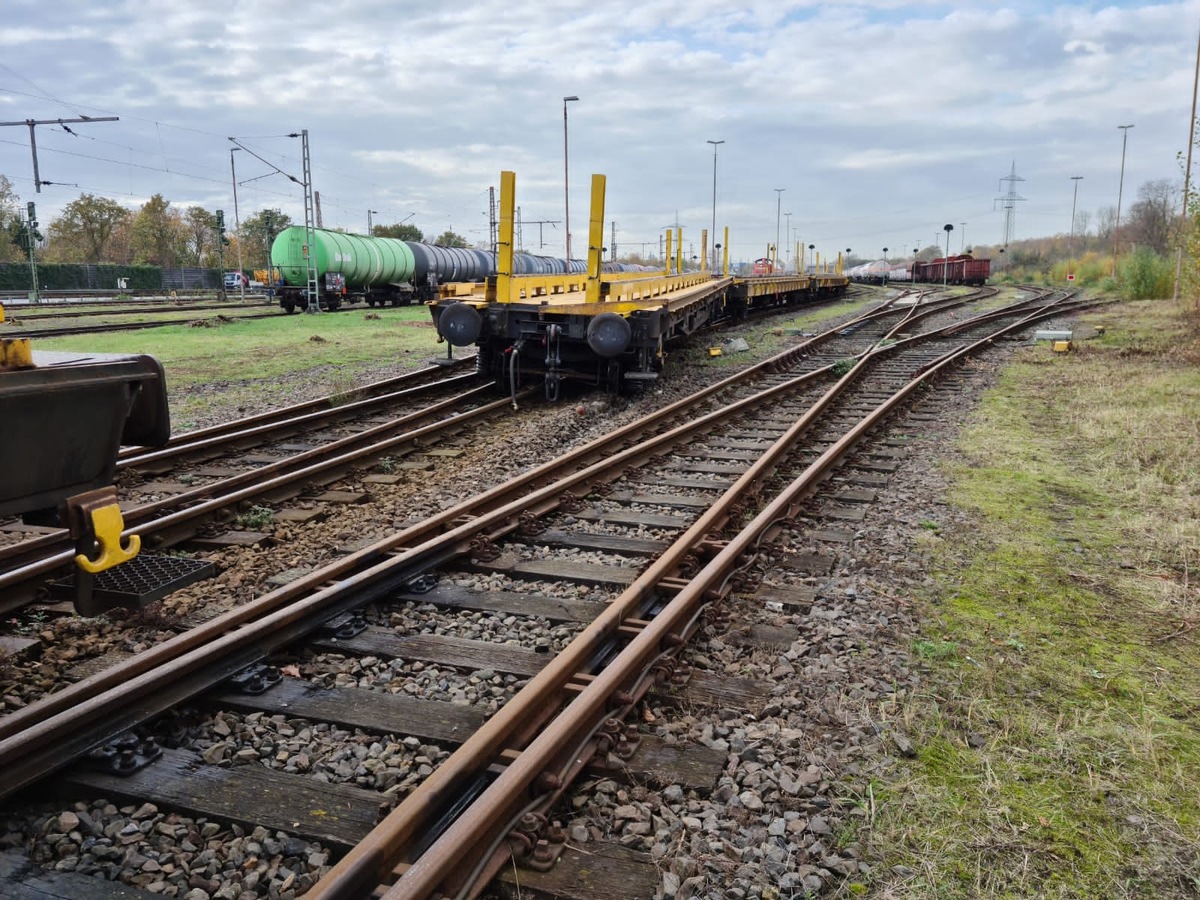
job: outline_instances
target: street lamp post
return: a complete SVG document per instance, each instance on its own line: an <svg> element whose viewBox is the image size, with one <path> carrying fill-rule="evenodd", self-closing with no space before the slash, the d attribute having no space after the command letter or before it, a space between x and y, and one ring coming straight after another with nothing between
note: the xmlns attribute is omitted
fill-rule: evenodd
<svg viewBox="0 0 1200 900"><path fill-rule="evenodd" d="M790 252L791 246L791 242L790 219L793 213L789 212L784 214L786 221L785 235L788 243L785 246L785 264Z"/></svg>
<svg viewBox="0 0 1200 900"><path fill-rule="evenodd" d="M882 247L883 256L883 260L885 267L881 275L881 283L886 287L888 272L887 259L888 247Z"/></svg>
<svg viewBox="0 0 1200 900"><path fill-rule="evenodd" d="M812 253L815 249L815 244L807 244L807 248L810 252L810 257L812 257ZM815 257L814 262L815 264ZM815 268L814 273L815 275ZM805 268L807 267L802 267Z"/></svg>
<svg viewBox="0 0 1200 900"><path fill-rule="evenodd" d="M1123 133L1121 162L1119 184L1118 200L1113 237L1113 255L1112 274L1115 278L1116 262L1117 258L1123 187L1123 178L1124 172L1128 129L1133 128L1133 124L1117 126Z"/></svg>
<svg viewBox="0 0 1200 900"><path fill-rule="evenodd" d="M949 248L950 234L953 230L953 224L948 223L942 227L946 234L946 253L943 262L944 290L948 283L949 253Z"/></svg>
<svg viewBox="0 0 1200 900"><path fill-rule="evenodd" d="M781 214L781 196L785 188L776 188L777 196L777 229L775 245L775 257L774 262L777 266L778 260L778 250L780 234Z"/></svg>
<svg viewBox="0 0 1200 900"><path fill-rule="evenodd" d="M1071 225L1069 244L1068 258L1067 281L1074 281L1072 270L1073 264L1074 239L1076 207L1078 187L1079 180L1082 180L1083 176L1070 176L1074 184Z"/></svg>
<svg viewBox="0 0 1200 900"><path fill-rule="evenodd" d="M960 254L965 253L965 232L966 222L960 223L961 227L960 240Z"/></svg>
<svg viewBox="0 0 1200 900"><path fill-rule="evenodd" d="M373 236L373 223L372 216L378 213L378 211L368 209L367 214L367 236Z"/></svg>
<svg viewBox="0 0 1200 900"><path fill-rule="evenodd" d="M235 218L235 232L238 237L238 244L237 248L240 297L241 302L245 303L245 279L242 260L242 244L240 234L240 220L238 208L237 187L234 154L240 147L230 147L231 171ZM224 272L221 277L224 279Z"/></svg>
<svg viewBox="0 0 1200 900"><path fill-rule="evenodd" d="M712 234L714 243L713 254L713 261L711 269L715 273L717 265L717 259L715 239L716 239L715 222L717 182L717 146L726 142L723 140L714 141L708 139L707 143L713 145L713 177L712 200Z"/></svg>
<svg viewBox="0 0 1200 900"><path fill-rule="evenodd" d="M571 236L569 212L569 197L568 134L568 120L567 103L579 101L579 97L573 95L563 97L564 129L564 172L565 206L566 254L566 265L568 273L570 272L571 248Z"/></svg>

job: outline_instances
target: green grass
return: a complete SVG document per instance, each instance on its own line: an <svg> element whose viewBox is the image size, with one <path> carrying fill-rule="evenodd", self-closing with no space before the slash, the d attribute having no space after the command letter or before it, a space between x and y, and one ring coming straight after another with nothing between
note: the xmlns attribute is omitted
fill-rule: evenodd
<svg viewBox="0 0 1200 900"><path fill-rule="evenodd" d="M938 589L926 602L927 629L940 639L915 642L913 655L928 673L926 694L890 711L919 748L918 760L901 767L883 793L873 843L880 854L916 873L899 879L885 866L873 890L887 897L1200 897L1200 646L1200 595L1194 574L1200 566L1200 431L1200 345L1195 324L1166 309L1142 303L1091 317L1110 326L1106 335L1064 356L1035 345L1010 366L961 435L962 460L947 468L953 482L951 501L969 516L969 530L948 527L921 540L931 551Z"/></svg>
<svg viewBox="0 0 1200 900"><path fill-rule="evenodd" d="M34 349L114 353L148 353L159 359L166 373L175 432L188 429L217 406L227 409L240 403L251 409L261 409L265 398L275 407L292 401L289 392L315 386L325 392L348 391L365 379L369 370L383 366L424 364L428 359L445 355L445 344L438 345L428 310L423 307L372 310L360 308L316 315L299 314L243 321L233 320L205 327L169 326L149 330L37 340Z"/></svg>

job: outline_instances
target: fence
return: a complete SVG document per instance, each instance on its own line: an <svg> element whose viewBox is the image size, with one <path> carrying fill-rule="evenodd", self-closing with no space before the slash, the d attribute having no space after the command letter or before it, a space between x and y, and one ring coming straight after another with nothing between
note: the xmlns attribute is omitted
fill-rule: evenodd
<svg viewBox="0 0 1200 900"><path fill-rule="evenodd" d="M38 264L39 289L44 290L112 290L177 290L216 289L222 286L222 272L218 269L195 267L181 267L166 269L154 266L63 264ZM29 291L31 286L28 262L0 264L0 291Z"/></svg>

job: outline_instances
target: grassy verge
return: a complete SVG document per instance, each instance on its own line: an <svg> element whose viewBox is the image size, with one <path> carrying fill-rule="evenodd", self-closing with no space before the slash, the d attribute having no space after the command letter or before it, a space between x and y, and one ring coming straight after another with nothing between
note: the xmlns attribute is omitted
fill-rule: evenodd
<svg viewBox="0 0 1200 900"><path fill-rule="evenodd" d="M889 712L919 748L885 786L872 841L887 861L873 890L886 897L1200 897L1200 506L1200 323L1161 303L1132 304L1088 318L1108 328L1106 335L1062 356L1039 344L1021 355L963 431L960 459L949 465L953 503L971 525L925 532L938 586L927 602L925 635L911 648L925 672L926 691Z"/></svg>
<svg viewBox="0 0 1200 900"><path fill-rule="evenodd" d="M319 393L347 390L362 382L365 372L384 366L416 366L445 353L445 344L438 345L428 310L421 307L375 310L357 309L328 314L284 316L252 320L209 321L205 327L169 326L150 330L38 340L35 349L109 353L148 353L158 358L165 368L175 431L193 427L215 405L227 409L241 403L252 410L281 405Z"/></svg>

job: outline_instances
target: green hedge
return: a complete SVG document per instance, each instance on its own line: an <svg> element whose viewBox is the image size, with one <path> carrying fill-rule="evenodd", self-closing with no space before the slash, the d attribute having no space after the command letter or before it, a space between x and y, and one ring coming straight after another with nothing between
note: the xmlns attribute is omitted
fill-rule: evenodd
<svg viewBox="0 0 1200 900"><path fill-rule="evenodd" d="M134 290L157 290L163 287L162 269L156 266L60 264L39 264L37 268L40 288L46 290L96 289L117 291L117 278L128 278L127 288ZM29 263L0 263L0 290L15 291L27 291L31 289Z"/></svg>

